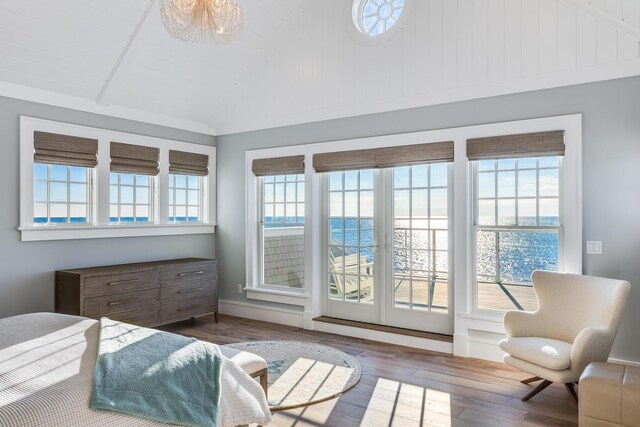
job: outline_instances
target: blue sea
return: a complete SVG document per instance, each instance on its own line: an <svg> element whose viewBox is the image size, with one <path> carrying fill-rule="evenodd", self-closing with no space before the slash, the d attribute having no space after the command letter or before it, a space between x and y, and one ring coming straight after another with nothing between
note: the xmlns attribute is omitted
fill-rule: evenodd
<svg viewBox="0 0 640 427"><path fill-rule="evenodd" d="M479 280L488 281L501 281L507 283L529 283L531 274L535 270L558 271L559 241L558 233L552 230L536 232L508 231L479 231L477 238L478 247L477 254L477 275ZM355 253L359 250L362 262L372 263L374 256L373 247L375 243L372 219L330 219L331 245L344 246L345 253ZM443 229L436 234L436 260L431 260L429 251L415 251L411 253L405 249L408 232L397 229L394 236L394 271L399 272L408 272L410 268L410 257L413 257L412 269L430 271L434 262L439 276L445 275L448 269L447 232ZM428 248L429 233L419 232L413 234L413 247ZM541 218L541 225L557 225L557 218ZM498 250L500 254L500 262L496 263ZM278 221L273 225L277 227Z"/></svg>
<svg viewBox="0 0 640 427"><path fill-rule="evenodd" d="M134 219L133 217L122 217L119 222L128 223L138 222L142 223L149 222L149 217L138 217ZM175 217L177 218L170 217L169 220L171 222L175 221L180 222L195 222L199 221L199 217ZM70 223L74 223L79 224L88 222L86 217L71 217L69 220ZM67 223L67 217L62 217L57 218L53 217L49 219L51 223ZM47 217L34 217L34 223L43 224L47 223ZM110 222L118 222L118 218L114 217L110 217Z"/></svg>

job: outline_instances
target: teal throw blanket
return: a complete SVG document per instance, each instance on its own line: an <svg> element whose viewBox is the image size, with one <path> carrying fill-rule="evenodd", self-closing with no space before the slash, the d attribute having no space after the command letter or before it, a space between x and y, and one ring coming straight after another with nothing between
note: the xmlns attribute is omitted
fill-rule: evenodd
<svg viewBox="0 0 640 427"><path fill-rule="evenodd" d="M94 409L109 410L158 421L191 426L216 426L220 393L221 354L217 345L170 333L131 325L102 318L100 322L100 338L90 406Z"/></svg>

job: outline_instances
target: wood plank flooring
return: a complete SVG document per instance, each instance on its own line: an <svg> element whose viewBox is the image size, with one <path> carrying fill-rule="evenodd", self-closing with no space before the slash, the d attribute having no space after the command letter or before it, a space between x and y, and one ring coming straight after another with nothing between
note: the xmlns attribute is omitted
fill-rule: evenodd
<svg viewBox="0 0 640 427"><path fill-rule="evenodd" d="M161 329L220 344L257 340L290 340L311 341L335 347L356 357L362 367L362 378L359 384L339 398L304 408L274 413L272 427L332 426L339 427L362 426L416 426L427 425L450 426L577 426L577 411L570 401L562 385L553 385L529 402L521 402L520 398L531 388L518 382L528 375L503 364L472 359L313 331L308 331L298 328L228 316L219 316L219 323L214 325L211 315L195 320L165 326Z"/></svg>

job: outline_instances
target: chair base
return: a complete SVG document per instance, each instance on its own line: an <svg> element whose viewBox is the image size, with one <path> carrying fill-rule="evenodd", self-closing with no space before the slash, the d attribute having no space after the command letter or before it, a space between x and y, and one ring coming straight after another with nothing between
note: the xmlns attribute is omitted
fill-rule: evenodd
<svg viewBox="0 0 640 427"><path fill-rule="evenodd" d="M542 381L542 382L536 386L536 387L524 396L521 400L526 402L535 396L551 385L553 382L536 376L521 381L521 383L526 384L535 383L533 382ZM578 396L576 391L574 387L574 383L566 383L564 385L569 395L570 399L575 406L578 407Z"/></svg>

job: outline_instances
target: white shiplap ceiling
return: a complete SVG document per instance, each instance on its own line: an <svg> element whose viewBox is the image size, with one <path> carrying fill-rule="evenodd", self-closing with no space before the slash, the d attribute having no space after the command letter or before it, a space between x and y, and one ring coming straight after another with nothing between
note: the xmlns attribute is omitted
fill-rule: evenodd
<svg viewBox="0 0 640 427"><path fill-rule="evenodd" d="M384 43L376 45L361 43L349 28L350 0L245 0L245 31L239 40L226 45L185 43L170 37L161 24L157 0L0 0L0 94L207 133L229 133L452 101L640 74L640 0L407 0L409 17L401 30Z"/></svg>

